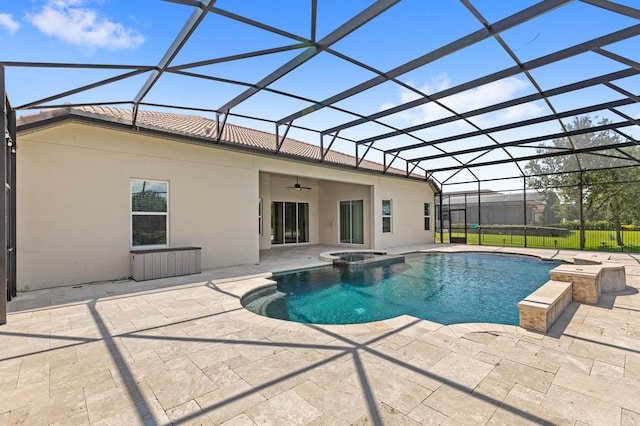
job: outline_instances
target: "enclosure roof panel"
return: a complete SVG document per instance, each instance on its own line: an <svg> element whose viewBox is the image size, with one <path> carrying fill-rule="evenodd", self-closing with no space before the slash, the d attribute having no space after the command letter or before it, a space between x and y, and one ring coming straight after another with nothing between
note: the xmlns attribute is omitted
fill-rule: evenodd
<svg viewBox="0 0 640 426"><path fill-rule="evenodd" d="M638 163L640 139L640 7L630 0L530 0L508 3L483 0L440 2L386 0L263 2L220 0L143 0L125 3L112 0L57 1L35 0L24 6L18 1L0 7L6 22L0 28L5 42L0 57L12 106L20 116L38 110L82 116L199 138L225 142L284 155L448 183L532 176L542 162L555 162L560 171L579 171Z"/></svg>

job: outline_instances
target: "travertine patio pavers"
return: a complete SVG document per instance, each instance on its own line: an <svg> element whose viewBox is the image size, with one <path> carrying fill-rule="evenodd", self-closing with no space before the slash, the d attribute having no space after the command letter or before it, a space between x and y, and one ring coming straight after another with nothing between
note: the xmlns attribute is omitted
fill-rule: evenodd
<svg viewBox="0 0 640 426"><path fill-rule="evenodd" d="M264 275L235 280L216 279L216 271L208 271L190 282L184 277L171 281L159 280L157 290L148 283L133 293L126 282L86 286L74 298L72 289L50 291L47 295L26 293L11 302L8 324L0 327L0 425L19 424L300 424L321 425L344 424L568 424L632 425L640 423L640 261L634 256L619 254L615 258L627 264L627 290L604 298L596 306L572 304L546 335L528 332L518 327L487 324L442 325L405 316L379 322L352 326L318 326L289 323L255 315L241 308L238 298L248 289L266 283ZM576 253L529 249L522 252L553 258L570 258ZM307 247L304 258L327 249ZM504 252L500 248L472 247L476 250ZM469 248L445 246L449 251ZM282 251L285 262L295 263ZM264 272L250 267L246 273Z"/></svg>

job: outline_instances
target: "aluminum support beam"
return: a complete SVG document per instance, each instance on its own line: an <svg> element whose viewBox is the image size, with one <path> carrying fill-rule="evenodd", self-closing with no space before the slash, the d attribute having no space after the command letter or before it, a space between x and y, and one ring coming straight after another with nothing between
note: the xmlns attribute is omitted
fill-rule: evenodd
<svg viewBox="0 0 640 426"><path fill-rule="evenodd" d="M6 156L7 150L7 143L10 136L8 130L8 117L9 115L5 84L5 71L4 67L0 66L0 92L2 95L1 101L0 122L0 126L3 135L2 144L0 151L0 183L2 186L4 195L0 201L0 325L7 324L7 303L9 296L7 285L7 223L6 219L7 213L7 190L6 186L7 166Z"/></svg>
<svg viewBox="0 0 640 426"><path fill-rule="evenodd" d="M607 82L632 76L639 74L640 70L630 69L632 68L607 74L545 91L544 95L540 93L533 94L470 111L460 113L460 117L464 118L468 118L496 111L510 107L527 103L539 100L545 96L550 97L590 87ZM458 117L451 116L399 130L383 134L370 138L360 140L358 143L368 143L370 139L381 140L404 134L429 128L457 121ZM390 149L385 152L394 152L398 149Z"/></svg>
<svg viewBox="0 0 640 426"><path fill-rule="evenodd" d="M543 90L535 79L528 70L524 69L523 73L527 78L531 84L535 87L537 92L541 94L547 106L551 111L554 116L558 113L556 109L547 96L544 96ZM518 67L523 68L522 62L508 44L503 39L500 34L494 34L493 36L503 49L516 64ZM478 10L471 4L469 0L461 0L465 6L480 22L484 26L488 29L490 29L490 24ZM567 131L565 124L558 118L557 120L563 131ZM524 172L518 163L514 163L523 176ZM500 144L492 137L485 133L483 134L488 137L498 145ZM505 148L504 152L511 158L514 158ZM573 147L573 142L569 138L569 142ZM576 161L580 164L580 160L576 157ZM480 130L475 124L473 125ZM525 236L525 244L526 242L526 234Z"/></svg>
<svg viewBox="0 0 640 426"><path fill-rule="evenodd" d="M292 124L293 123L288 123L288 124L282 137L279 137L279 127L276 123L275 125L276 135L276 151L275 149L276 154L280 153L282 147L286 139L288 133L291 128Z"/></svg>
<svg viewBox="0 0 640 426"><path fill-rule="evenodd" d="M606 86L614 90L623 95L628 97L632 101L640 103L640 96L634 94L612 83L604 83Z"/></svg>
<svg viewBox="0 0 640 426"><path fill-rule="evenodd" d="M227 112L256 93L284 76L326 49L399 2L399 0L379 0L319 41L315 46L310 47L291 60L274 71L255 84L255 86L247 90L225 104L218 109L223 112ZM278 121L277 124L282 125L293 121L293 119L286 121Z"/></svg>
<svg viewBox="0 0 640 426"><path fill-rule="evenodd" d="M220 114L216 114L216 134L215 143L219 144L221 141L226 124L228 116L228 114L224 114L224 117L222 123L220 121Z"/></svg>
<svg viewBox="0 0 640 426"><path fill-rule="evenodd" d="M203 8L204 6L202 1L196 0L164 0L162 1L173 3L185 5L199 8Z"/></svg>
<svg viewBox="0 0 640 426"><path fill-rule="evenodd" d="M640 120L634 118L614 108L613 108L609 110L618 115L632 123L640 127Z"/></svg>
<svg viewBox="0 0 640 426"><path fill-rule="evenodd" d="M384 165L383 163L383 173L386 173L393 163L398 157L399 153L395 153L393 156L393 157L389 163L387 165L387 154L385 151L383 154Z"/></svg>
<svg viewBox="0 0 640 426"><path fill-rule="evenodd" d="M501 143L500 147L515 147L526 144L545 141L560 138L564 138L572 136L603 131L632 126L633 123L625 121L617 123L610 123L603 125L580 129L573 130L568 132L564 132L534 137ZM412 158L407 161L423 161L444 158L449 156L454 157L457 155L463 155L477 152L481 152L491 150L498 148L497 146L490 145L453 151L448 152L444 154L437 154L429 156ZM568 148L564 154L570 154L573 150Z"/></svg>
<svg viewBox="0 0 640 426"><path fill-rule="evenodd" d="M28 109L39 106L44 103L59 99L102 86L138 75L153 69L152 66L146 69L133 71L117 76L80 87L29 103L15 108L18 109Z"/></svg>
<svg viewBox="0 0 640 426"><path fill-rule="evenodd" d="M365 159L366 156L372 147L374 143L370 143L372 144L367 145L365 151L359 159L356 155L357 162L356 165L356 168L359 168L361 164ZM360 145L356 145L356 152L359 146Z"/></svg>
<svg viewBox="0 0 640 426"><path fill-rule="evenodd" d="M450 54L489 38L492 33L484 28L453 42L393 69L385 73L385 76L379 76L351 88L303 110L297 112L278 121L280 123L288 122L333 104L385 82L390 78L394 78L442 58ZM535 5L514 14L496 23L491 27L494 34L507 30L565 4L571 0L549 0ZM334 133L330 130L326 130L322 133Z"/></svg>
<svg viewBox="0 0 640 426"><path fill-rule="evenodd" d="M312 0L311 3L311 23L310 38L312 43L316 43L317 29L317 0Z"/></svg>
<svg viewBox="0 0 640 426"><path fill-rule="evenodd" d="M640 71L640 63L637 62L629 58L624 57L616 54L607 50L601 48L592 49L594 52L613 60L617 61L626 65L630 67Z"/></svg>
<svg viewBox="0 0 640 426"><path fill-rule="evenodd" d="M126 65L104 64L69 63L36 62L0 61L0 66L11 67L34 68L60 68L83 69L109 69L126 70L128 69L135 70L147 69L154 68L147 65Z"/></svg>
<svg viewBox="0 0 640 426"><path fill-rule="evenodd" d="M298 49L306 47L308 44L302 43L289 45L256 51L249 52L241 54L233 55L190 63L169 67L165 70L168 72L174 72L192 68L240 60L250 58Z"/></svg>
<svg viewBox="0 0 640 426"><path fill-rule="evenodd" d="M519 162L534 160L545 158L573 155L573 154L596 153L599 151L637 146L637 142L625 142L614 145L606 145L597 147L579 148L573 150L562 152L555 152L519 157L514 160ZM478 167L493 166L503 164L512 163L515 161L511 159L502 159L500 160L496 160L473 164L469 164L462 168L466 169L470 169ZM429 173L434 173L460 170L461 166L451 166L449 167L435 168L429 169Z"/></svg>
<svg viewBox="0 0 640 426"><path fill-rule="evenodd" d="M619 4L609 0L580 0L584 3L587 3L592 5L636 19L640 19L640 9L635 8L628 6Z"/></svg>
<svg viewBox="0 0 640 426"><path fill-rule="evenodd" d="M323 141L324 135L320 134L321 142L321 157L320 161L323 162L330 151L332 147L338 136L338 132L336 132L333 136L326 150L323 147Z"/></svg>
<svg viewBox="0 0 640 426"><path fill-rule="evenodd" d="M533 125L564 118L575 116L622 106L634 104L634 100L630 99L622 99L615 101L609 102L576 109L555 114L551 114L535 118L498 126L451 136L423 143L408 145L396 149L385 151L388 152L398 152L430 146L478 136L485 135L496 132ZM487 146L489 149L491 146Z"/></svg>
<svg viewBox="0 0 640 426"><path fill-rule="evenodd" d="M213 6L216 0L209 0L204 4L200 4L192 13L188 20L183 27L180 32L159 62L157 67L152 73L143 85L135 97L133 101L136 106L141 102L158 80L179 52L191 35L202 21L208 12Z"/></svg>
<svg viewBox="0 0 640 426"><path fill-rule="evenodd" d="M8 300L17 295L17 205L16 201L17 191L17 172L16 168L17 164L17 138L16 115L15 109L10 108L10 113L8 117L8 127L10 136L11 136L13 145L8 153L8 163L10 170L8 178L10 191L8 214L11 219L8 228L8 233L7 237L10 243L11 250L9 253L7 282L9 294L8 295Z"/></svg>
<svg viewBox="0 0 640 426"><path fill-rule="evenodd" d="M285 31L250 19L216 7L211 7L209 11L224 17L238 21L273 33L305 43L309 42L302 37L296 35ZM176 3L196 7L204 10L206 7L202 1L192 0L164 0L164 1Z"/></svg>
<svg viewBox="0 0 640 426"><path fill-rule="evenodd" d="M252 87L254 84L239 81L216 77L184 71L171 71L176 74L207 80L221 82L248 87ZM308 98L267 87L263 89L263 91L298 100L311 103L315 103L316 101ZM178 107L167 105L148 104L143 102L140 104L143 105L164 106L169 108L186 109L195 111L220 112L216 110L194 108ZM345 109L334 106L329 106L330 109L352 115L362 117L362 115L356 113ZM381 122L375 122L384 127L397 131L397 128L388 124ZM423 142L425 140L413 135L407 135L411 138ZM305 129L311 131L318 132L316 129ZM276 122L272 120L262 120L274 123ZM259 119L256 117L250 117L253 119Z"/></svg>
<svg viewBox="0 0 640 426"><path fill-rule="evenodd" d="M305 62L312 58L318 53L318 49L314 46L308 48L286 63L240 94L219 108L220 111L225 113L230 111L234 107L241 103L253 95L293 70ZM285 123L277 123L280 124L287 124Z"/></svg>
<svg viewBox="0 0 640 426"><path fill-rule="evenodd" d="M583 189L584 182L583 177L583 173L581 170L579 176L580 177L579 184L579 211L580 233L580 248L582 251L585 247L586 236L585 235L585 221L583 204L584 200L584 194Z"/></svg>
<svg viewBox="0 0 640 426"><path fill-rule="evenodd" d="M520 66L515 66L478 78L431 95L429 99L425 98L420 98L386 110L325 130L323 133L330 133L337 130L342 130L362 124L366 122L378 119L429 103L436 99L441 99L450 96L516 75L526 70L531 70L537 68L594 50L594 49L630 38L640 34L640 23L619 31L600 37L585 42L524 63Z"/></svg>

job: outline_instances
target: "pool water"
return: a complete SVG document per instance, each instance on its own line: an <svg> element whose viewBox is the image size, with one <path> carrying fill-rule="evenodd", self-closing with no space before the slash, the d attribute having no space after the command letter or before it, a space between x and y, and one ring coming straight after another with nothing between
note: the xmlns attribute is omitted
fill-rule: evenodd
<svg viewBox="0 0 640 426"><path fill-rule="evenodd" d="M549 280L549 271L560 263L521 256L496 255L468 253L440 253L436 254L406 256L406 263L356 270L328 266L273 276L278 285L265 296L250 301L245 307L253 312L270 317L304 323L327 324L352 324L382 320L406 314L443 324L450 324L466 322L486 322L513 325L519 324L518 302Z"/></svg>

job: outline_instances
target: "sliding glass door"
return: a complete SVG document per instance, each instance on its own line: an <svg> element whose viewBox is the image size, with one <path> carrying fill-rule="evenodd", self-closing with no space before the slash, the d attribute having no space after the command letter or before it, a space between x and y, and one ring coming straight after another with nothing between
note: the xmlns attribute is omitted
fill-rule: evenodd
<svg viewBox="0 0 640 426"><path fill-rule="evenodd" d="M340 228L340 242L350 244L364 244L363 206L363 200L350 200L348 201L340 201L339 206Z"/></svg>
<svg viewBox="0 0 640 426"><path fill-rule="evenodd" d="M309 203L286 202L274 201L271 208L271 244L292 244L305 243L309 242Z"/></svg>

